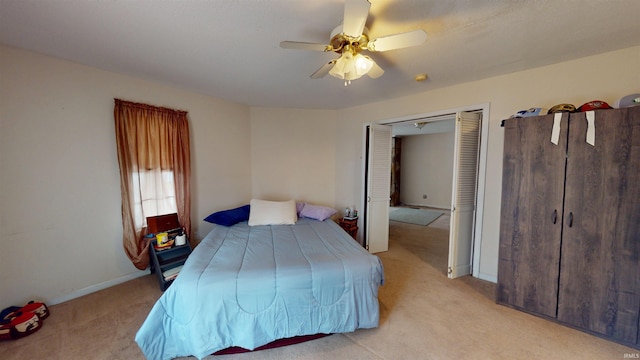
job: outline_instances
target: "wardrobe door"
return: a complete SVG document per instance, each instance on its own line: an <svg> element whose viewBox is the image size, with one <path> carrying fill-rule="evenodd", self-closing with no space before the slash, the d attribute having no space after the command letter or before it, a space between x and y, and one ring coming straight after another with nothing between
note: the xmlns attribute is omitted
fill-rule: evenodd
<svg viewBox="0 0 640 360"><path fill-rule="evenodd" d="M585 141L588 126L585 113L571 114L569 134L566 193L558 308L558 320L611 338L630 343L637 343L640 303L640 107L617 110L595 110L595 147Z"/></svg>
<svg viewBox="0 0 640 360"><path fill-rule="evenodd" d="M561 231L562 210L568 114L564 114L560 130L558 145L551 143L554 115L525 118L507 119L504 123L504 146L501 221L498 272L497 301L531 312L555 318L556 313Z"/></svg>

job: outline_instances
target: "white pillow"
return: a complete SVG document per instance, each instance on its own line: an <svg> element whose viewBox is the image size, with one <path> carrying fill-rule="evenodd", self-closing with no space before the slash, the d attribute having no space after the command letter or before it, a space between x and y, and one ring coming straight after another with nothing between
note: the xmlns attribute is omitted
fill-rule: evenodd
<svg viewBox="0 0 640 360"><path fill-rule="evenodd" d="M271 201L252 199L250 202L250 214L248 222L248 226L267 225L292 225L296 223L297 217L296 204L294 200L284 201Z"/></svg>

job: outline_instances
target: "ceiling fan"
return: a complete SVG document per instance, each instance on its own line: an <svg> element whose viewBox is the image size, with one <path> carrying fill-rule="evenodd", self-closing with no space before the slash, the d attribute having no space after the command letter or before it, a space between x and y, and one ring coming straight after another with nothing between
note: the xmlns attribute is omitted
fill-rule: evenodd
<svg viewBox="0 0 640 360"><path fill-rule="evenodd" d="M365 26L371 3L367 0L346 0L344 11L344 18L342 24L333 29L330 36L329 45L315 43L288 41L281 41L280 47L288 49L297 49L327 52L331 51L341 54L339 58L331 60L313 73L310 77L314 79L321 78L328 74L345 81L345 87L353 80L357 79L366 74L372 78L379 78L385 71L373 61L369 56L361 54L362 51L379 52L419 45L425 41L427 35L425 31L421 29L408 32L385 36L370 40L368 36L368 30Z"/></svg>

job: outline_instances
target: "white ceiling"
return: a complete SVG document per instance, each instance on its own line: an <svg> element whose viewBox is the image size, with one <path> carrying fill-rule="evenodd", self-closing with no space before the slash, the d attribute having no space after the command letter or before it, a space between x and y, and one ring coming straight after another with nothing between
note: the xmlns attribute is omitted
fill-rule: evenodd
<svg viewBox="0 0 640 360"><path fill-rule="evenodd" d="M433 89L632 46L640 45L639 0L373 0L367 25L371 38L422 28L428 33L427 41L418 47L371 54L372 58L386 71L379 79L362 78L345 87L342 81L329 76L314 80L308 76L337 54L279 48L282 40L328 43L331 30L342 21L344 0L226 0L194 1L125 0L119 1L59 0L0 0L0 43L30 50L114 72L130 75L253 106L336 109L422 92ZM420 84L412 79L420 73L427 73L428 79Z"/></svg>

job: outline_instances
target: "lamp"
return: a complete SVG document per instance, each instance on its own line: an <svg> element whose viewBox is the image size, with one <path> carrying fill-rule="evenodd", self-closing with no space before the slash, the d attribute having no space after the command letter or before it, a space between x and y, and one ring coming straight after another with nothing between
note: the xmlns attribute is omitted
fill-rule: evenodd
<svg viewBox="0 0 640 360"><path fill-rule="evenodd" d="M345 80L345 86L347 86L351 81L359 78L368 73L372 68L374 63L372 59L367 56L362 55L357 52L353 46L346 45L340 57L336 61L335 65L330 69L329 74L337 78Z"/></svg>

